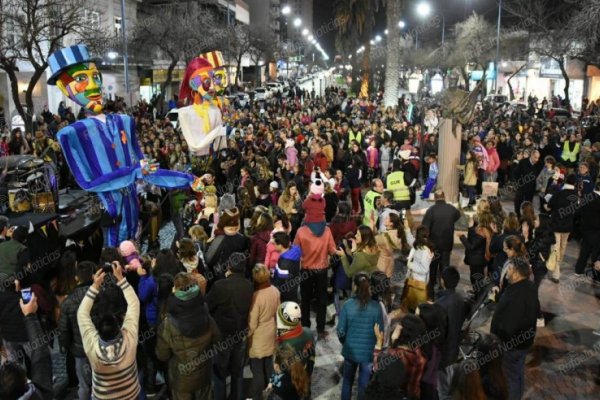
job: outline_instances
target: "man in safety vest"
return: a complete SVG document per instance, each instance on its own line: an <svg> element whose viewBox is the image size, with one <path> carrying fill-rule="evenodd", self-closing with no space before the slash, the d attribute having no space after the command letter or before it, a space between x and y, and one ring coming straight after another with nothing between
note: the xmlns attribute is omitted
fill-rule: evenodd
<svg viewBox="0 0 600 400"><path fill-rule="evenodd" d="M378 178L372 180L372 186L370 191L366 193L363 203L364 216L363 219L363 224L367 226L371 226L371 219L377 220L377 214L379 199L382 195L384 191L384 185L382 180Z"/></svg>
<svg viewBox="0 0 600 400"><path fill-rule="evenodd" d="M564 141L563 146L561 157L565 166L568 168L575 168L579 156L580 148L580 143L578 142L575 134L570 134L569 139Z"/></svg>
<svg viewBox="0 0 600 400"><path fill-rule="evenodd" d="M412 173L403 169L403 162L399 159L395 159L393 163L393 172L388 175L386 181L387 190L392 191L394 194L395 209L410 209L412 204L411 197L411 187L416 183L416 172ZM410 150L399 152L402 159L407 160L410 155Z"/></svg>

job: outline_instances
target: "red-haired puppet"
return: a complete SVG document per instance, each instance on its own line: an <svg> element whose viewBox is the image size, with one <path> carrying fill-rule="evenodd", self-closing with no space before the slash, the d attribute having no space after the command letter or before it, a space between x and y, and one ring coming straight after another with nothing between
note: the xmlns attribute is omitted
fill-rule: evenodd
<svg viewBox="0 0 600 400"><path fill-rule="evenodd" d="M179 124L190 150L195 155L200 156L209 155L210 146L214 140L226 134L222 119L221 109L215 104L217 93L214 68L209 61L200 57L196 57L188 64L180 91L180 99L191 105L179 109Z"/></svg>

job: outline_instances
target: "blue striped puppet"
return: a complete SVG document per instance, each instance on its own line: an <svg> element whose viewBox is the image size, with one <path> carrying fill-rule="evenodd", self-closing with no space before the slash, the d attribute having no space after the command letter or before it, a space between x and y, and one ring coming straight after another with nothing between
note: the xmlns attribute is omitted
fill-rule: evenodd
<svg viewBox="0 0 600 400"><path fill-rule="evenodd" d="M139 229L139 205L135 182L140 179L156 186L175 189L188 188L193 181L193 176L180 172L156 169L156 165L148 163L144 158L135 133L135 122L130 116L122 114L103 114L104 102L102 94L102 77L85 46L78 45L59 50L51 55L48 60L51 72L48 84L56 86L73 101L86 110L88 117L59 130L57 138L70 169L80 187L86 191L98 193L111 222L104 227L104 245L116 247L124 240L135 239Z"/></svg>

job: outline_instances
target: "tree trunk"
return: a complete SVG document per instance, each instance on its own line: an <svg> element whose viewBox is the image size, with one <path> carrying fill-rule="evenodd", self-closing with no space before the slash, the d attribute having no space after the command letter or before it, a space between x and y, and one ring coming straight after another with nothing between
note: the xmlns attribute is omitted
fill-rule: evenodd
<svg viewBox="0 0 600 400"><path fill-rule="evenodd" d="M4 69L9 78L10 83L11 95L17 111L23 120L25 124L25 128L27 133L27 129L31 129L31 124L27 122L28 114L23 107L21 102L20 95L18 87L18 79L16 75L16 68L14 69Z"/></svg>
<svg viewBox="0 0 600 400"><path fill-rule="evenodd" d="M565 67L565 62L563 58L556 59L557 63L558 62L561 72L565 81L564 93L564 97L565 103L567 106L567 108L570 104L569 93L570 80Z"/></svg>
<svg viewBox="0 0 600 400"><path fill-rule="evenodd" d="M237 58L236 65L236 70L235 81L236 91L239 83L239 81L240 72L242 57L242 55L241 55Z"/></svg>
<svg viewBox="0 0 600 400"><path fill-rule="evenodd" d="M31 132L33 135L33 116L35 113L33 101L33 91L37 83L47 67L44 63L40 69L36 69L31 77L27 88L25 94L25 102L27 107L26 118L24 118L25 126L27 132Z"/></svg>
<svg viewBox="0 0 600 400"><path fill-rule="evenodd" d="M400 37L401 33L397 23L401 18L403 2L399 0L387 1L387 21L388 35L386 45L386 62L384 92L384 103L385 107L393 107L397 105L398 101L398 91L400 76Z"/></svg>
<svg viewBox="0 0 600 400"><path fill-rule="evenodd" d="M165 82L160 85L160 92L159 99L158 97L159 102L166 98L166 89L171 87L173 71L176 66L179 60L175 58L171 58L171 61L167 70L167 73Z"/></svg>
<svg viewBox="0 0 600 400"><path fill-rule="evenodd" d="M454 203L458 201L458 197L459 177L457 167L460 161L460 156L462 133L462 126L457 123L455 131L453 128L453 119L445 118L440 121L439 148L444 150L439 153L439 177L437 187L443 189L446 200L450 203Z"/></svg>
<svg viewBox="0 0 600 400"><path fill-rule="evenodd" d="M468 93L469 89L469 77L465 67L461 67L460 70L460 72L465 82L465 89Z"/></svg>
<svg viewBox="0 0 600 400"><path fill-rule="evenodd" d="M507 80L507 82L509 89L509 100L511 101L515 99L514 91L510 82L512 78L522 71L522 70L529 64L525 63L512 74L510 76Z"/></svg>

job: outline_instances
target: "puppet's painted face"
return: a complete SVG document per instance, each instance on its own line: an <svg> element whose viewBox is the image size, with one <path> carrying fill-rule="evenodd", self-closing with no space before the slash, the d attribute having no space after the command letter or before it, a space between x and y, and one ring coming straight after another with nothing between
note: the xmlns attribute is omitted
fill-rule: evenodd
<svg viewBox="0 0 600 400"><path fill-rule="evenodd" d="M226 70L223 68L219 68L214 70L214 84L217 96L223 96L228 85L228 78Z"/></svg>
<svg viewBox="0 0 600 400"><path fill-rule="evenodd" d="M214 99L217 93L216 83L215 78L215 71L212 69L203 68L195 71L192 75L189 82L191 89L199 94L201 98L205 101L210 101Z"/></svg>
<svg viewBox="0 0 600 400"><path fill-rule="evenodd" d="M93 62L74 65L61 74L57 82L57 87L67 96L79 105L96 114L102 113L104 106L104 101L102 95L102 76Z"/></svg>

